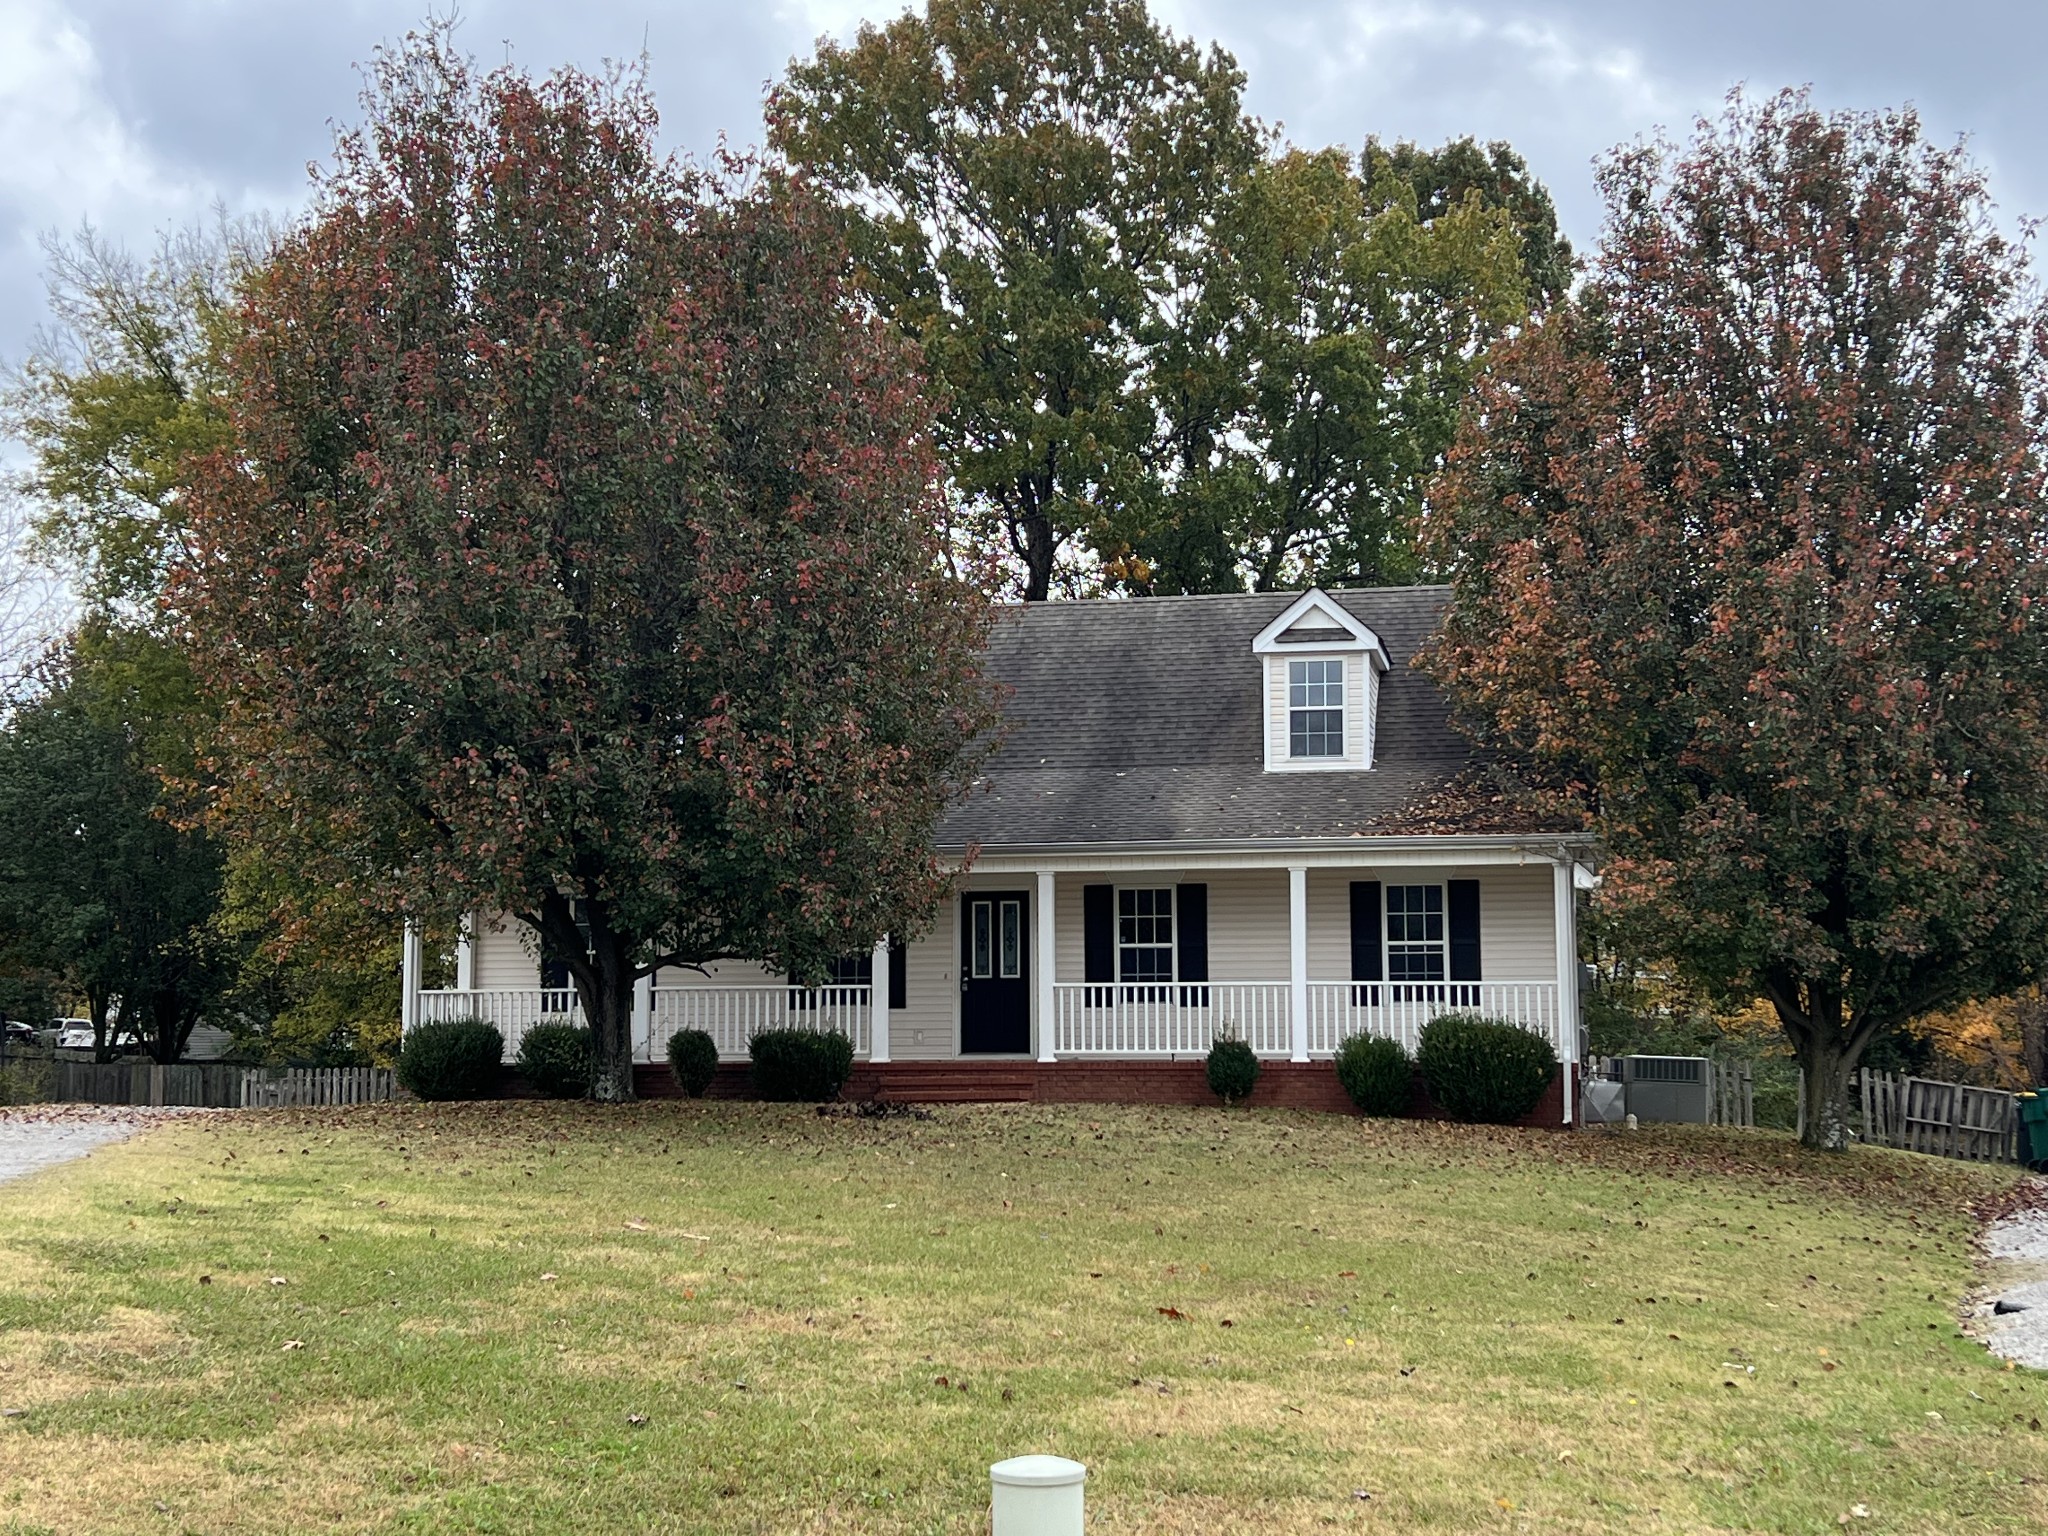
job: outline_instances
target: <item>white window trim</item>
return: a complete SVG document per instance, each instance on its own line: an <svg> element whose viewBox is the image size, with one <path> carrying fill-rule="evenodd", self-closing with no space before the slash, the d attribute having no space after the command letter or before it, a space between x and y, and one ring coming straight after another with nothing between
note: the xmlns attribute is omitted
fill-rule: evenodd
<svg viewBox="0 0 2048 1536"><path fill-rule="evenodd" d="M1353 725L1349 696L1351 672L1344 657L1290 657L1283 662L1286 670L1288 756L1290 763L1341 763L1348 757ZM1293 701L1294 673L1298 667L1306 674L1308 667L1317 665L1336 667L1336 712L1338 716L1337 753L1294 753L1294 721L1297 710L1305 714L1311 710L1327 713L1330 707L1327 703L1295 705ZM1328 688L1327 677L1311 682L1304 675L1303 688Z"/></svg>
<svg viewBox="0 0 2048 1536"><path fill-rule="evenodd" d="M1389 985L1433 986L1449 984L1450 942L1448 882L1404 879L1384 880L1382 890L1382 908L1379 937L1382 951L1381 973ZM1434 947L1441 953L1444 976L1433 980L1393 979L1393 962L1394 942L1389 931L1393 917L1391 891L1398 889L1433 889L1437 891L1442 933ZM1407 945L1411 948L1431 948L1425 940Z"/></svg>
<svg viewBox="0 0 2048 1536"><path fill-rule="evenodd" d="M1265 766L1268 771L1291 772L1368 771L1374 765L1379 678L1390 666L1379 637L1318 588L1301 595L1255 637L1252 648L1264 668L1262 701L1265 721ZM1344 668L1345 752L1339 757L1292 757L1291 752L1291 708L1288 704L1289 661L1346 660L1356 655L1361 664ZM1309 627L1340 632L1308 644L1289 644L1281 638L1306 621Z"/></svg>
<svg viewBox="0 0 2048 1536"><path fill-rule="evenodd" d="M1114 886L1114 902L1112 914L1115 985L1166 985L1179 979L1178 927L1180 912L1179 894L1176 884L1147 883ZM1166 944L1133 945L1127 947L1154 949L1165 947L1168 951L1170 975L1163 980L1157 978L1145 979L1125 977L1123 973L1124 952L1127 946L1122 942L1122 896L1126 891L1135 892L1140 890L1169 892L1169 914Z"/></svg>

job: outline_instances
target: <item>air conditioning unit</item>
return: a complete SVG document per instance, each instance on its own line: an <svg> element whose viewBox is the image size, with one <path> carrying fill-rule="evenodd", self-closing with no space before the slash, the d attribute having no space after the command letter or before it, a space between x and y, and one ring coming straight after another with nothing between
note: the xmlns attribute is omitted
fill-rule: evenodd
<svg viewBox="0 0 2048 1536"><path fill-rule="evenodd" d="M1642 1122L1706 1124L1712 1121L1712 1082L1709 1058L1637 1055L1621 1058L1627 1112Z"/></svg>

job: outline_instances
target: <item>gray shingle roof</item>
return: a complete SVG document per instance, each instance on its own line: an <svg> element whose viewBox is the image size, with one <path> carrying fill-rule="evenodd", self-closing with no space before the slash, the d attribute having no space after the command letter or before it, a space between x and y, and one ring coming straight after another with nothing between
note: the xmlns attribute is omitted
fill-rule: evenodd
<svg viewBox="0 0 2048 1536"><path fill-rule="evenodd" d="M1292 593L1038 603L1003 610L988 649L991 673L1014 692L1006 707L1007 738L984 770L989 785L954 807L940 824L939 845L1021 846L1345 836L1399 814L1442 789L1475 761L1471 747L1448 723L1448 704L1441 692L1409 664L1450 598L1444 587L1338 591L1330 595L1380 637L1392 666L1382 685L1375 767L1363 772L1269 773L1263 768L1262 663L1251 651L1252 639L1299 596Z"/></svg>

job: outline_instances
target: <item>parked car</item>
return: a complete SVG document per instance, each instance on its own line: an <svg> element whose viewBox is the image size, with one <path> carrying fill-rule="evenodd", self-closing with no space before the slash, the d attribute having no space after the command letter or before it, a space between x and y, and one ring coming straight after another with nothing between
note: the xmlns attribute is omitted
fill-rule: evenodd
<svg viewBox="0 0 2048 1536"><path fill-rule="evenodd" d="M58 1048L92 1050L95 1046L95 1032L91 1020L72 1018L53 1019L50 1027L57 1032L55 1043Z"/></svg>
<svg viewBox="0 0 2048 1536"><path fill-rule="evenodd" d="M10 1020L0 1021L0 1037L6 1044L18 1046L37 1046L43 1043L43 1033L24 1021Z"/></svg>

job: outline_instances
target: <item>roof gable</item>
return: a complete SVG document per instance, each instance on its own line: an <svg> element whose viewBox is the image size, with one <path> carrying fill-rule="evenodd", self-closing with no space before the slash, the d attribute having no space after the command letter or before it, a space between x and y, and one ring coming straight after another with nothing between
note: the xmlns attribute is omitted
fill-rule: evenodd
<svg viewBox="0 0 2048 1536"><path fill-rule="evenodd" d="M1253 654L1268 655L1309 646L1324 652L1361 652L1367 654L1380 672L1388 671L1390 664L1384 647L1373 631L1319 588L1306 591L1261 629L1251 642Z"/></svg>

